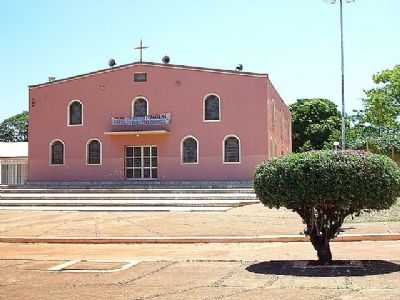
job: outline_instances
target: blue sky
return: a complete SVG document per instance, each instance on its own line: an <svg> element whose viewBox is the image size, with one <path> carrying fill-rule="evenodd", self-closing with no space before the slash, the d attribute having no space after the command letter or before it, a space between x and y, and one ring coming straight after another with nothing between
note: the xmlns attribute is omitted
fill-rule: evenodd
<svg viewBox="0 0 400 300"><path fill-rule="evenodd" d="M188 0L175 1L149 0L105 1L95 0L42 1L3 0L0 21L0 29L2 68L0 75L0 120L28 109L28 85L46 81L48 76L66 77L107 67L107 60L113 56L119 65L138 60L138 55L133 49L139 42L141 37L150 48L144 54L144 60L159 62L164 54L171 56L171 63L222 68L232 68L241 63L246 71L267 72L287 103L291 103L298 98L313 97L326 97L340 104L340 44L338 7L323 0ZM358 0L345 6L346 92L347 111L360 107L364 89L372 86L371 77L374 73L400 63L400 0Z"/></svg>

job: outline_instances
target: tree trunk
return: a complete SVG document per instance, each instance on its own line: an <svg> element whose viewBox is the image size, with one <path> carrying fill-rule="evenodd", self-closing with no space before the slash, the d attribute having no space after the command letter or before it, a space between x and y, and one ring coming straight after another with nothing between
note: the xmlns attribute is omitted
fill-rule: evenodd
<svg viewBox="0 0 400 300"><path fill-rule="evenodd" d="M322 236L318 236L315 234L310 234L310 239L314 247L314 248L317 252L318 257L318 261L320 265L326 265L331 263L332 261L332 254L330 248L329 242L329 238L326 238Z"/></svg>
<svg viewBox="0 0 400 300"><path fill-rule="evenodd" d="M332 261L332 256L330 248L329 241L325 242L327 243L322 244L320 248L318 249L317 250L317 254L319 259L319 263L322 265L330 264Z"/></svg>
<svg viewBox="0 0 400 300"><path fill-rule="evenodd" d="M328 204L331 202L328 202L318 207L303 207L295 211L302 217L302 218L307 227L306 226L305 234L309 236L312 244L318 255L318 263L322 265L332 264L332 255L329 243L331 239L335 238L339 232L340 229L346 216L350 215L354 211L350 210L338 210L334 204Z"/></svg>

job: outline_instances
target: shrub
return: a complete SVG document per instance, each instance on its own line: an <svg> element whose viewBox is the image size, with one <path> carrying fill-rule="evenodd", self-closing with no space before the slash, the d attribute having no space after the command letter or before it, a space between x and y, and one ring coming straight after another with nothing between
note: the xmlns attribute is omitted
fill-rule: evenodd
<svg viewBox="0 0 400 300"><path fill-rule="evenodd" d="M337 236L345 218L350 215L359 213L365 210L378 210L387 209L395 203L396 199L400 194L400 169L390 158L380 155L357 151L314 151L288 155L268 161L257 167L254 182L254 187L257 195L263 204L271 208L285 207L299 214L306 225L305 234L309 236L314 247L317 252L320 264L326 264L332 262L332 256L329 245L329 241Z"/></svg>

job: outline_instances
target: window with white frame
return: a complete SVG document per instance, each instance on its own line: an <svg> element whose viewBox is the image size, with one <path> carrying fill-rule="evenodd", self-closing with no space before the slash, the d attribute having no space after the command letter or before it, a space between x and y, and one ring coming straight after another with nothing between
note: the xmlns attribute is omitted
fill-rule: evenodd
<svg viewBox="0 0 400 300"><path fill-rule="evenodd" d="M240 163L240 141L238 137L236 136L231 136L233 135L225 137L223 144L224 148L223 146L224 163Z"/></svg>
<svg viewBox="0 0 400 300"><path fill-rule="evenodd" d="M187 164L197 164L198 162L198 140L192 136L188 136L183 139L181 145L181 149L182 163Z"/></svg>
<svg viewBox="0 0 400 300"><path fill-rule="evenodd" d="M220 99L217 95L213 94L209 94L211 95L206 96L204 100L204 121L219 121L220 119Z"/></svg>
<svg viewBox="0 0 400 300"><path fill-rule="evenodd" d="M96 139L91 139L87 144L87 150L86 148L87 154L87 164L90 165L100 165L102 162L102 154L101 143L100 141Z"/></svg>
<svg viewBox="0 0 400 300"><path fill-rule="evenodd" d="M64 163L64 153L65 149L64 144L61 140L56 140L52 142L50 146L50 164L53 165L63 165Z"/></svg>
<svg viewBox="0 0 400 300"><path fill-rule="evenodd" d="M83 108L82 104L79 100L75 100L71 102L68 107L68 125L73 126L82 125L83 113L82 115Z"/></svg>

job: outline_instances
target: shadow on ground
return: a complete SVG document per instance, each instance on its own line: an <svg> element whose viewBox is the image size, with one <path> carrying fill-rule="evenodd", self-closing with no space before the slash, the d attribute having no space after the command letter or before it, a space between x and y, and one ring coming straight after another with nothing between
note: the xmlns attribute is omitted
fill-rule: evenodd
<svg viewBox="0 0 400 300"><path fill-rule="evenodd" d="M362 260L334 261L332 265L326 266L319 266L315 264L315 261L295 260L291 261L271 261L254 264L247 267L246 270L253 273L271 275L286 275L310 277L328 277L351 276L363 276L387 274L389 273L400 272L400 264L382 260Z"/></svg>

